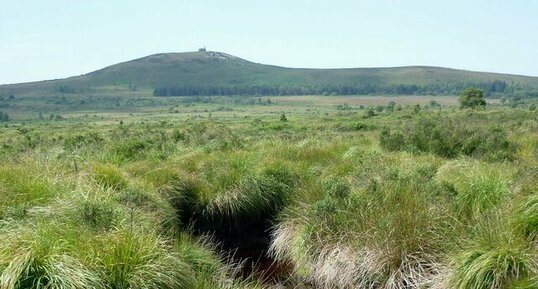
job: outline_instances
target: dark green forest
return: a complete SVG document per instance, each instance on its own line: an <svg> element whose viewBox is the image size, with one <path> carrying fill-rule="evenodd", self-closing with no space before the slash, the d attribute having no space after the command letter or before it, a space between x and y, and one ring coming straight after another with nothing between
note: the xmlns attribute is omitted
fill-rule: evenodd
<svg viewBox="0 0 538 289"><path fill-rule="evenodd" d="M528 90L524 90L518 85L510 84L501 80L496 80L491 82L459 82L442 85L437 85L433 84L429 85L408 85L404 84L396 85L383 85L368 83L362 83L354 85L344 84L338 85L324 84L314 84L292 85L287 86L279 85L238 85L216 86L195 86L189 85L156 87L153 92L153 96L219 96L250 95L271 96L280 95L284 96L295 95L455 95L460 94L463 89L470 86L479 88L485 92L486 96L490 97L501 96L508 94L512 95L516 94L525 97L538 97L538 91Z"/></svg>

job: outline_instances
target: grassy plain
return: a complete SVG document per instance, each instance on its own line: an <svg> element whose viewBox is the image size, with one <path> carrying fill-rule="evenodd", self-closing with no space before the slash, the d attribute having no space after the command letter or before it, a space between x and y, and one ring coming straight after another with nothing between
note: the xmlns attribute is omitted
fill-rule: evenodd
<svg viewBox="0 0 538 289"><path fill-rule="evenodd" d="M538 287L538 114L524 105L514 109L494 102L484 110L460 110L452 97L337 97L159 98L140 95L129 98L126 91L124 97L103 96L99 99L83 96L74 99L50 98L32 105L31 98L14 99L6 109L15 119L0 127L0 288L251 288L308 286L318 288L451 288L526 289Z"/></svg>

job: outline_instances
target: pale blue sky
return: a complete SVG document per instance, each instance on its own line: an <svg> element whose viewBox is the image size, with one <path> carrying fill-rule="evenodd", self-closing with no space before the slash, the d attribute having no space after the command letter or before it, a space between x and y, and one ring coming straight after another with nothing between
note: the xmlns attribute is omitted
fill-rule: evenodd
<svg viewBox="0 0 538 289"><path fill-rule="evenodd" d="M419 0L295 0L164 1L90 0L0 0L0 83L9 83L60 78L86 73L109 65L155 53L192 51L205 45L209 50L225 52L256 62L293 67L322 67L326 68L425 65L430 65L472 70L500 72L538 76L538 0L453 0L449 1Z"/></svg>

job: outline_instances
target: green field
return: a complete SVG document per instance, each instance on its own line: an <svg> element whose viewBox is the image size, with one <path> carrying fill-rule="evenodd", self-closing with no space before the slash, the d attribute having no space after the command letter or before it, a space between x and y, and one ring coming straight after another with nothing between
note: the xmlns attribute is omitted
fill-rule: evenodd
<svg viewBox="0 0 538 289"><path fill-rule="evenodd" d="M153 97L150 90L105 94L43 97L28 95L0 101L11 120L0 125L0 288L424 288L530 289L538 287L538 117L534 100L501 103L499 99L488 100L486 109L460 110L455 96L389 96Z"/></svg>

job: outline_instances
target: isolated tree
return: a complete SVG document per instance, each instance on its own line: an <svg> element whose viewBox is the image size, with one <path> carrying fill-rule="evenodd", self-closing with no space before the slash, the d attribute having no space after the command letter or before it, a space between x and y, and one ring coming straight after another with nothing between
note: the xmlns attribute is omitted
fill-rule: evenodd
<svg viewBox="0 0 538 289"><path fill-rule="evenodd" d="M461 94L459 98L459 100L462 109L465 108L471 108L482 107L486 105L486 102L484 98L484 94L482 90L475 88L466 88Z"/></svg>

